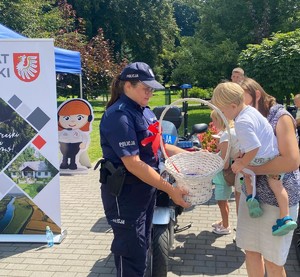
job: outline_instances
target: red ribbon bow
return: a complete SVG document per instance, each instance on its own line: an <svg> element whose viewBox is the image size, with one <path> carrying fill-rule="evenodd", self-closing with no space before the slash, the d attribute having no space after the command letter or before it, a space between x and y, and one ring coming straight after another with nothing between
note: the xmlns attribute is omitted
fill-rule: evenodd
<svg viewBox="0 0 300 277"><path fill-rule="evenodd" d="M141 141L142 146L146 146L148 144L152 142L152 149L155 156L157 159L158 154L157 153L159 148L160 142L161 133L159 131L159 123L158 121L154 123L149 125L147 130L154 134L153 135L149 137L145 138Z"/></svg>

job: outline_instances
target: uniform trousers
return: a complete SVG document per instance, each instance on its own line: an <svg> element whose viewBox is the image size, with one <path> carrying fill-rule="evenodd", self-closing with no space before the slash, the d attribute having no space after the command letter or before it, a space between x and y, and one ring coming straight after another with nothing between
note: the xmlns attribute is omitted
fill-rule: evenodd
<svg viewBox="0 0 300 277"><path fill-rule="evenodd" d="M117 277L141 277L145 276L147 264L147 258L151 237L151 231L152 221L156 196L156 189L144 183L137 183L133 184L124 184L121 194L117 197L112 195L107 184L101 184L101 195L105 213L108 223L111 225L114 235L111 247L111 250L114 255L115 263L117 271Z"/></svg>

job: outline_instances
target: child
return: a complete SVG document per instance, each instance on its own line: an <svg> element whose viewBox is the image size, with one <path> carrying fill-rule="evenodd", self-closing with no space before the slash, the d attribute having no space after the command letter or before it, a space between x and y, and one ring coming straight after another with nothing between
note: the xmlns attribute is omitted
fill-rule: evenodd
<svg viewBox="0 0 300 277"><path fill-rule="evenodd" d="M232 233L229 224L229 206L228 201L231 197L232 191L232 187L227 184L224 178L223 171L221 171L214 177L213 181L215 185L215 198L217 201L221 214L222 220L212 224L213 230L214 233L222 235L228 234ZM227 152L229 138L225 123L219 115L214 109L211 113L211 117L214 125L219 132L219 138L218 149L221 156L224 160ZM235 135L235 131L233 127L233 122L231 119L228 123L230 128L231 144L231 148L229 158L227 161L225 161L224 169L227 169L230 165L231 159L235 158L239 151L237 147L237 140Z"/></svg>
<svg viewBox="0 0 300 277"><path fill-rule="evenodd" d="M236 159L232 166L233 171L237 174L243 171L243 169L249 165L259 165L265 163L279 155L277 141L272 128L265 117L260 114L255 108L244 104L244 91L239 85L232 82L226 82L218 85L213 92L212 103L216 106L223 112L225 117L229 119L235 120L235 129L241 153L245 155L241 158ZM293 221L289 215L288 196L286 191L277 175L268 175L268 183L276 198L280 209L280 218L272 228L272 234L275 236L282 236L293 230L297 227L297 223ZM247 205L249 209L249 214L252 218L261 216L263 212L259 204L257 197L252 197L253 189L250 178L246 176L245 181L247 196Z"/></svg>

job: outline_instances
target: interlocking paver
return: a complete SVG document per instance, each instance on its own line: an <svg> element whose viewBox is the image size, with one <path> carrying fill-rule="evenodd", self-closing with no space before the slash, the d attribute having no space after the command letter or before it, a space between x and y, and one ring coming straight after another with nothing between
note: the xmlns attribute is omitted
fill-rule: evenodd
<svg viewBox="0 0 300 277"><path fill-rule="evenodd" d="M24 276L75 277L115 277L114 261L110 251L110 246L113 236L106 221L101 201L98 180L98 172L90 169L87 175L61 176L61 205L62 229L67 230L67 235L64 241L50 249L43 244L29 243L0 243L0 276ZM211 223L220 218L218 205L212 200L207 203L185 212L178 217L178 223L182 226L192 222L191 228L175 235L176 237L174 247L170 252L170 263L168 277L183 276L181 277L234 276L242 277L247 275L244 260L244 252L233 243L234 232L226 236L219 236L211 233ZM288 277L300 276L300 269L294 246L291 246L286 268ZM232 227L236 226L235 203L232 199L230 203L230 218Z"/></svg>

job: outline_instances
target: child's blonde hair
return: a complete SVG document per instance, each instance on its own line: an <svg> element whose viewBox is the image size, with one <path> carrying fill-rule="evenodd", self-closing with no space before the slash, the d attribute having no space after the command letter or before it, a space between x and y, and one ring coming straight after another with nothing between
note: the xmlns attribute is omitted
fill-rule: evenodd
<svg viewBox="0 0 300 277"><path fill-rule="evenodd" d="M227 106L231 104L236 104L237 106L241 105L244 101L244 91L241 86L235 83L231 82L223 82L225 83L221 83L214 89L212 98L211 100L212 104L219 108L222 107Z"/></svg>
<svg viewBox="0 0 300 277"><path fill-rule="evenodd" d="M210 115L211 119L214 119L217 123L218 121L219 126L224 130L226 129L226 127L225 123L219 114L214 110L212 110ZM229 120L227 119L229 127L232 128L234 127L234 122L233 120Z"/></svg>

